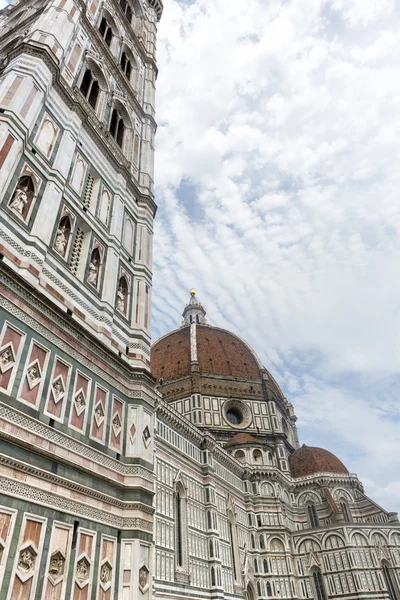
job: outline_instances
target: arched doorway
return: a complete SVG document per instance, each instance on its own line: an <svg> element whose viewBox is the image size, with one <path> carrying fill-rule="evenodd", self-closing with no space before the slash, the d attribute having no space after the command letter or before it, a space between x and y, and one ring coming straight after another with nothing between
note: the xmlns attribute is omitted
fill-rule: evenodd
<svg viewBox="0 0 400 600"><path fill-rule="evenodd" d="M249 584L247 588L246 596L246 600L256 600L256 598L253 590L251 585Z"/></svg>

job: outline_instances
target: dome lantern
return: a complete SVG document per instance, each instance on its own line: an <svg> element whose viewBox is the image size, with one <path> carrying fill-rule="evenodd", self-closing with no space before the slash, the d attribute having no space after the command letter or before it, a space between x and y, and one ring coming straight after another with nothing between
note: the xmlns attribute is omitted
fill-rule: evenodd
<svg viewBox="0 0 400 600"><path fill-rule="evenodd" d="M194 323L201 325L207 325L206 312L204 308L201 304L196 298L196 294L195 289L192 288L190 291L190 299L188 304L186 305L182 314L183 318L182 327L185 327Z"/></svg>

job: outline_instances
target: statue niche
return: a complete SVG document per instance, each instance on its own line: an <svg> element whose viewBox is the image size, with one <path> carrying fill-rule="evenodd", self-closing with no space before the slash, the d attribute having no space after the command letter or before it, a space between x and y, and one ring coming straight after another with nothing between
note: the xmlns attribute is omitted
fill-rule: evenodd
<svg viewBox="0 0 400 600"><path fill-rule="evenodd" d="M97 288L100 268L101 262L101 257L98 248L96 248L92 251L88 269L87 282Z"/></svg>
<svg viewBox="0 0 400 600"><path fill-rule="evenodd" d="M127 308L128 286L127 281L125 276L122 276L119 280L118 286L116 306L117 310L121 312L126 316Z"/></svg>
<svg viewBox="0 0 400 600"><path fill-rule="evenodd" d="M30 176L26 175L21 177L18 182L11 199L9 203L9 207L24 220L26 220L35 196L35 188L33 180Z"/></svg>
<svg viewBox="0 0 400 600"><path fill-rule="evenodd" d="M66 251L70 237L71 233L71 222L68 216L63 216L60 221L56 233L54 243L54 248L61 256L65 257Z"/></svg>

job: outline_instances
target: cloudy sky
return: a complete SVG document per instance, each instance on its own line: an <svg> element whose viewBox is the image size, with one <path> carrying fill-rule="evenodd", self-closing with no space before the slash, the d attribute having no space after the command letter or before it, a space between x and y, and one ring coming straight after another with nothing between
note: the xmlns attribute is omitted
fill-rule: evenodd
<svg viewBox="0 0 400 600"><path fill-rule="evenodd" d="M400 124L400 9L394 0L195 0L191 2L164 0L164 14L159 28L158 129L156 159L157 201L159 206L154 247L153 334L155 338L178 326L192 286L208 311L209 322L237 332L251 344L296 407L301 442L326 447L338 455L352 472L357 472L370 495L387 509L400 512L400 167L399 154Z"/></svg>
<svg viewBox="0 0 400 600"><path fill-rule="evenodd" d="M192 286L208 311L209 323L237 332L248 341L280 383L289 400L295 404L302 443L324 446L338 455L352 472L357 472L371 496L389 510L400 511L400 290L399 267L400 245L400 65L399 5L391 0L211 0L180 1L164 0L164 14L159 29L157 114L159 125L156 156L156 193L159 210L156 220L153 331L154 338L180 325L181 313Z"/></svg>

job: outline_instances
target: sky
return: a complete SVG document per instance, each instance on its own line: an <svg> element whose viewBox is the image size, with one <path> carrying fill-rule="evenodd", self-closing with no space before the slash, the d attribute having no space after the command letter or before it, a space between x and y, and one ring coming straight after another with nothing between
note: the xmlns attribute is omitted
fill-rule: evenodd
<svg viewBox="0 0 400 600"><path fill-rule="evenodd" d="M156 169L156 199L158 206L154 241L153 338L178 327L192 286L206 309L209 323L234 331L246 339L278 381L296 412L301 443L328 448L362 479L367 493L387 510L400 512L400 290L399 267L400 246L399 157L400 118L400 54L399 5L391 0L242 0L164 0L164 13L159 27L158 50Z"/></svg>
<svg viewBox="0 0 400 600"><path fill-rule="evenodd" d="M158 52L156 167L156 200L158 205L154 241L153 339L179 326L191 286L207 310L208 322L240 334L254 349L296 409L300 442L328 448L362 479L367 493L387 510L400 512L400 201L399 139L400 135L400 5L393 0L194 0L190 2L164 0L164 13L159 27Z"/></svg>

